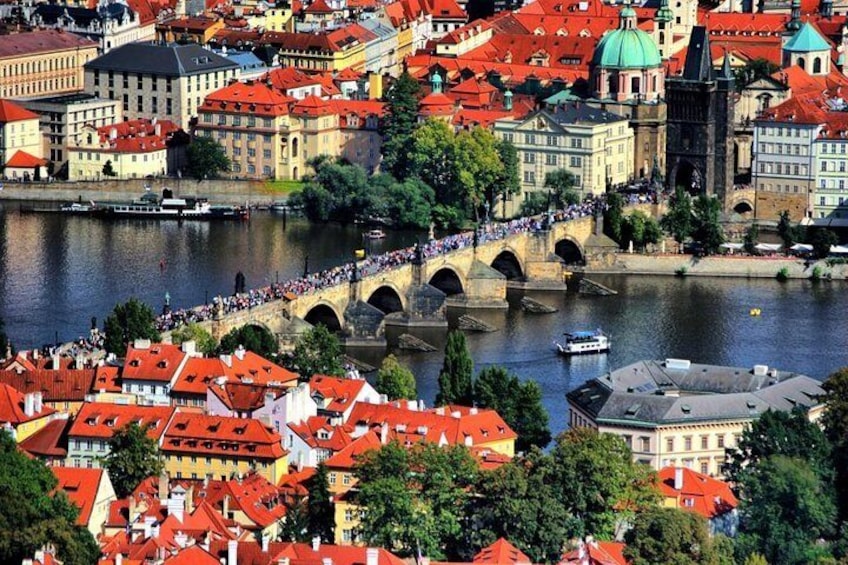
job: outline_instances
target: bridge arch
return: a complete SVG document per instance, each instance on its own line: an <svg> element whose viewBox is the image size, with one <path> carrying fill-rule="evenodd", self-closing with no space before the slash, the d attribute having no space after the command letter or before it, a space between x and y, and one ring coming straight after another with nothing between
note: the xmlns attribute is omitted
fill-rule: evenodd
<svg viewBox="0 0 848 565"><path fill-rule="evenodd" d="M429 284L445 293L448 296L464 293L463 283L461 278L457 271L452 267L448 266L443 266L434 273L430 278Z"/></svg>
<svg viewBox="0 0 848 565"><path fill-rule="evenodd" d="M507 248L500 252L491 263L491 267L506 276L507 280L524 279L524 270L517 254L511 249Z"/></svg>
<svg viewBox="0 0 848 565"><path fill-rule="evenodd" d="M738 214L743 216L751 214L753 211L753 207L752 203L747 200L742 200L733 205L733 211Z"/></svg>
<svg viewBox="0 0 848 565"><path fill-rule="evenodd" d="M314 326L321 324L325 326L330 332L340 332L342 329L342 317L338 314L333 306L325 302L319 302L308 311L304 319L308 323Z"/></svg>
<svg viewBox="0 0 848 565"><path fill-rule="evenodd" d="M585 261L586 255L583 246L577 241L569 236L567 236L562 239L558 240L555 245L555 254L561 258L566 264L577 265L585 265Z"/></svg>
<svg viewBox="0 0 848 565"><path fill-rule="evenodd" d="M381 310L384 314L388 314L396 312L402 312L404 309L402 297L394 285L388 284L383 284L371 293L370 297L367 299L367 303Z"/></svg>

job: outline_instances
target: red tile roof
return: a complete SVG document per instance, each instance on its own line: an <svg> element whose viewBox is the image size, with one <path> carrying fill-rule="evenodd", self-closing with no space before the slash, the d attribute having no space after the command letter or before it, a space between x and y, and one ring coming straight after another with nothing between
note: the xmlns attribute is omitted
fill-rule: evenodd
<svg viewBox="0 0 848 565"><path fill-rule="evenodd" d="M329 412L341 413L349 409L363 389L367 383L364 379L351 379L327 376L325 375L313 375L309 382L313 397L319 395L326 401L322 407L319 403L319 409Z"/></svg>
<svg viewBox="0 0 848 565"><path fill-rule="evenodd" d="M334 11L326 2L325 0L314 0L304 11L304 13L311 14L332 14Z"/></svg>
<svg viewBox="0 0 848 565"><path fill-rule="evenodd" d="M36 457L52 459L64 459L67 455L67 431L70 425L70 420L66 419L55 419L38 431L25 439L19 446L24 451Z"/></svg>
<svg viewBox="0 0 848 565"><path fill-rule="evenodd" d="M8 123L18 121L35 119L39 118L38 114L26 109L10 100L4 99L0 99L0 123Z"/></svg>
<svg viewBox="0 0 848 565"><path fill-rule="evenodd" d="M473 563L489 565L514 565L519 563L526 564L531 563L531 559L525 554L519 550L504 538L500 538L489 546L481 550L473 559Z"/></svg>
<svg viewBox="0 0 848 565"><path fill-rule="evenodd" d="M195 499L202 497L207 503L220 510L223 506L223 500L225 496L229 496L229 510L241 510L248 519L255 523L261 530L284 518L286 511L279 489L259 474L252 473L247 475L240 480L234 479L226 481L213 480L209 481L205 488L198 488L195 492Z"/></svg>
<svg viewBox="0 0 848 565"><path fill-rule="evenodd" d="M659 471L658 476L660 490L664 497L673 498L677 501L679 508L699 514L708 519L727 513L737 507L738 502L727 483L700 473L688 468L678 467L664 467ZM675 474L678 470L682 471L682 488L675 489Z"/></svg>
<svg viewBox="0 0 848 565"><path fill-rule="evenodd" d="M426 12L432 15L434 21L438 21L444 19L458 19L467 20L468 16L466 12L459 6L455 0L424 0L423 4Z"/></svg>
<svg viewBox="0 0 848 565"><path fill-rule="evenodd" d="M99 149L113 153L139 153L159 151L166 149L168 139L180 129L174 122L167 120L154 121L142 118L96 128L100 144ZM153 344L153 348L161 344ZM133 350L132 345L127 350Z"/></svg>
<svg viewBox="0 0 848 565"><path fill-rule="evenodd" d="M36 157L22 150L18 150L13 155L5 164L5 167L10 168L20 168L29 169L46 166L48 161L45 159Z"/></svg>
<svg viewBox="0 0 848 565"><path fill-rule="evenodd" d="M194 545L188 548L180 550L175 556L169 557L163 561L163 565L220 565L220 561L211 554L198 545Z"/></svg>
<svg viewBox="0 0 848 565"><path fill-rule="evenodd" d="M463 26L447 34L440 39L437 43L444 44L459 44L468 39L491 29L491 24L483 20L478 19Z"/></svg>
<svg viewBox="0 0 848 565"><path fill-rule="evenodd" d="M326 417L318 416L313 416L308 418L305 422L293 423L289 424L289 428L304 441L308 445L313 448L325 449L333 453L337 452L343 449L353 441L351 434L352 430L350 426L331 425Z"/></svg>
<svg viewBox="0 0 848 565"><path fill-rule="evenodd" d="M4 383L0 383L0 424L8 423L14 427L20 424L46 417L57 412L53 409L43 405L41 411L28 415L25 412L25 395L14 388Z"/></svg>
<svg viewBox="0 0 848 565"><path fill-rule="evenodd" d="M181 31L186 32L202 33L219 23L217 19L202 17L183 17L170 20L157 25L157 28L162 28L171 30L175 32Z"/></svg>
<svg viewBox="0 0 848 565"><path fill-rule="evenodd" d="M266 399L266 395L271 395L274 401L284 394L285 394L288 388L270 387L259 384L235 382L226 383L222 386L213 386L209 389L225 406L231 410L242 413L251 413L265 405Z"/></svg>
<svg viewBox="0 0 848 565"><path fill-rule="evenodd" d="M133 405L121 405L105 403L85 403L76 416L68 432L69 437L97 438L106 439L111 438L115 430L120 428L130 423L135 423L142 426L149 425L147 433L148 437L158 441L162 436L169 422L176 412L174 407L160 407Z"/></svg>
<svg viewBox="0 0 848 565"><path fill-rule="evenodd" d="M426 117L435 116L443 116L450 115L454 112L456 108L453 100L449 98L443 93L430 93L419 101L419 114Z"/></svg>
<svg viewBox="0 0 848 565"><path fill-rule="evenodd" d="M383 445L381 440L380 433L376 431L369 431L355 440L340 451L325 461L327 467L333 469L340 469L349 470L353 469L359 456L371 450L379 450Z"/></svg>
<svg viewBox="0 0 848 565"><path fill-rule="evenodd" d="M488 61L473 60L462 57L449 57L425 55L414 55L407 58L405 62L410 73L420 81L430 76L432 70L436 64L447 71L447 77L443 77L446 82L456 82L462 78L462 73L473 72L476 77L483 78L492 73L497 73L504 85L513 85L522 84L528 78L532 76L539 80L541 85L545 86L557 78L565 83L572 83L588 77L588 68L579 69L573 68L549 68L520 64L510 64Z"/></svg>
<svg viewBox="0 0 848 565"><path fill-rule="evenodd" d="M822 108L823 103L819 96L811 96L797 95L776 106L765 110L756 121L759 122L769 121L780 122L787 122L811 125L824 124L827 119L827 112Z"/></svg>
<svg viewBox="0 0 848 565"><path fill-rule="evenodd" d="M138 349L132 345L128 346L127 352L122 374L123 380L132 380L151 381L167 383L172 381L186 358L186 354L178 346L161 343L155 343L146 348ZM107 126L99 129L107 129L114 126Z"/></svg>
<svg viewBox="0 0 848 565"><path fill-rule="evenodd" d="M217 416L177 413L165 433L161 451L168 453L212 454L234 458L253 459L268 459L275 460L285 456L287 452L282 448L280 435L258 420Z"/></svg>
<svg viewBox="0 0 848 565"><path fill-rule="evenodd" d="M75 50L83 48L96 48L99 43L80 36L60 30L49 29L9 34L0 36L0 58L17 58L37 53Z"/></svg>
<svg viewBox="0 0 848 565"><path fill-rule="evenodd" d="M215 91L207 95L198 112L207 113L222 113L252 115L270 117L276 117L288 114L289 106L293 99L280 92L274 85L270 85L264 81L249 81L245 82L235 82L221 89Z"/></svg>
<svg viewBox="0 0 848 565"><path fill-rule="evenodd" d="M620 542L598 541L590 541L582 547L569 552L564 555L559 565L574 563L580 565L628 565L629 563L625 558L623 552L626 546L625 544Z"/></svg>
<svg viewBox="0 0 848 565"><path fill-rule="evenodd" d="M58 480L58 488L64 491L72 503L80 509L76 524L82 526L87 526L90 519L95 502L100 502L95 499L105 472L101 469L76 468L62 467L51 467L52 471Z"/></svg>
<svg viewBox="0 0 848 565"><path fill-rule="evenodd" d="M127 4L139 17L139 23L143 26L156 22L156 16L158 12L148 0L127 0Z"/></svg>
<svg viewBox="0 0 848 565"><path fill-rule="evenodd" d="M227 379L225 367L222 361L218 358L206 358L190 357L187 361L183 369L178 376L171 390L173 393L186 394L192 394L201 396L205 399L209 387L214 383L217 378Z"/></svg>
<svg viewBox="0 0 848 565"><path fill-rule="evenodd" d="M340 127L345 128L350 128L365 129L367 118L372 117L381 118L385 113L385 107L384 103L376 100L359 100L338 99L329 101L334 113L338 114L340 118Z"/></svg>
<svg viewBox="0 0 848 565"><path fill-rule="evenodd" d="M11 370L0 370L0 383L5 383L24 393L40 391L45 402L81 402L85 400L85 396L91 393L95 377L95 369L91 368L83 369L63 368L58 370L46 369L39 369L22 372Z"/></svg>
<svg viewBox="0 0 848 565"><path fill-rule="evenodd" d="M257 384L268 384L272 386L282 386L286 385L295 386L298 376L294 373L270 361L251 351L240 349L230 356L224 356L224 371L229 381L251 382Z"/></svg>
<svg viewBox="0 0 848 565"><path fill-rule="evenodd" d="M121 392L122 388L120 382L120 375L119 368L111 365L105 365L96 367L95 377L92 388L93 392Z"/></svg>
<svg viewBox="0 0 848 565"><path fill-rule="evenodd" d="M282 67L270 71L264 78L269 79L275 88L282 90L286 90L315 85L322 83L319 79L296 68L292 67Z"/></svg>
<svg viewBox="0 0 848 565"><path fill-rule="evenodd" d="M239 542L238 549L238 559L239 565L264 565L275 564L284 558L288 558L290 565L323 565L325 559L331 560L334 565L365 565L367 561L367 554L368 548L359 546L340 546L321 543L316 552L310 544L300 543L270 543L268 553L261 552L261 545L252 539L244 539ZM377 548L377 565L405 565L404 561L384 549ZM225 558L227 554L227 543L218 541L211 544L211 553L218 558Z"/></svg>

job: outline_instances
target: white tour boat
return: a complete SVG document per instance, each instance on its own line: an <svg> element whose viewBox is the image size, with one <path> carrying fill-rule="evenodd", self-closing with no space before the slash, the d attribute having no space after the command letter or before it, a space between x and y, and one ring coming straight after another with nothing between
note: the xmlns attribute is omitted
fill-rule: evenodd
<svg viewBox="0 0 848 565"><path fill-rule="evenodd" d="M604 353L610 351L610 338L599 329L594 331L578 331L564 334L565 338L564 343L555 342L558 353L565 356L587 354Z"/></svg>

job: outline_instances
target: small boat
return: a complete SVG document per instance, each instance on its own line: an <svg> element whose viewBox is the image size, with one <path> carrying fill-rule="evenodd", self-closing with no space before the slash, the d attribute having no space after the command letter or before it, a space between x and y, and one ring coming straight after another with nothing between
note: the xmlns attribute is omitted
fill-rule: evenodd
<svg viewBox="0 0 848 565"><path fill-rule="evenodd" d="M564 343L555 342L556 347L559 354L566 356L601 353L609 352L611 343L609 337L600 330L592 331L578 331L564 334L565 338Z"/></svg>
<svg viewBox="0 0 848 565"><path fill-rule="evenodd" d="M88 215L94 212L97 207L91 204L75 203L67 203L62 205L59 209L60 213L72 215Z"/></svg>
<svg viewBox="0 0 848 565"><path fill-rule="evenodd" d="M365 233L365 238L371 240L377 240L385 238L386 236L385 232L381 229L377 228L378 229L372 229Z"/></svg>
<svg viewBox="0 0 848 565"><path fill-rule="evenodd" d="M751 316L756 317L761 315L761 309L759 308L752 308L749 313L750 315Z"/></svg>
<svg viewBox="0 0 848 565"><path fill-rule="evenodd" d="M283 212L287 211L288 207L287 203L284 201L276 201L270 205L270 210L274 212Z"/></svg>

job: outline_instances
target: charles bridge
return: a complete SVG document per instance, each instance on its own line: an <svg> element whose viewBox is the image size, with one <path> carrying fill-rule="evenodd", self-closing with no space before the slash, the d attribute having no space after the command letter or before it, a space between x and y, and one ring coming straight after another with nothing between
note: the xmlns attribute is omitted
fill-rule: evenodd
<svg viewBox="0 0 848 565"><path fill-rule="evenodd" d="M446 305L473 308L507 308L506 289L565 290L570 266L581 265L610 251L612 242L602 234L602 219L589 215L566 221L554 222L543 229L516 233L416 260L373 274L364 273L338 284L268 302L251 308L221 314L201 323L217 340L233 329L246 325L255 325L265 328L284 342L289 341L309 325L323 324L332 331L339 332L348 344L383 344L385 325L408 326L446 326ZM645 206L647 212L657 214L653 206Z"/></svg>

